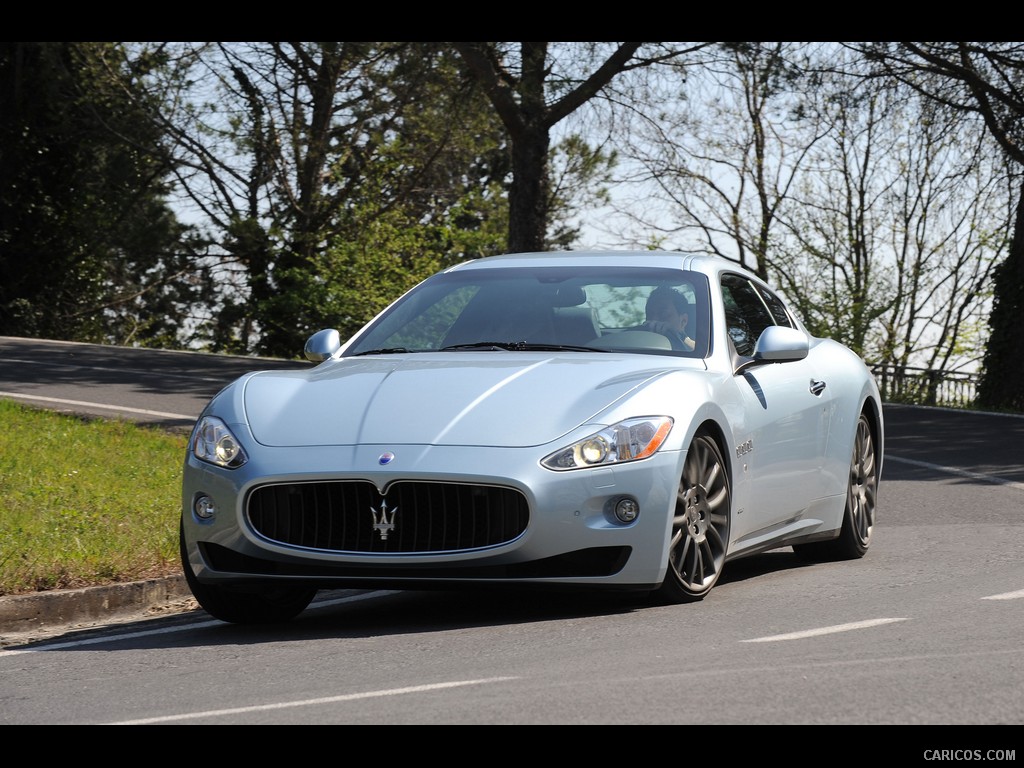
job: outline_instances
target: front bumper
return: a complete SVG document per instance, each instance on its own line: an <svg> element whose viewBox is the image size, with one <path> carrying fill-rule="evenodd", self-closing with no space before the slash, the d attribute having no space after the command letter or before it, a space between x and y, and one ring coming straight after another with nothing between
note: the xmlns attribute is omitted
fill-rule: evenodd
<svg viewBox="0 0 1024 768"><path fill-rule="evenodd" d="M607 467L558 472L541 467L539 449L414 446L389 447L396 458L382 465L383 446L318 447L301 448L260 448L241 469L225 470L187 457L183 479L183 534L188 563L198 581L224 586L281 581L303 582L321 588L358 587L416 588L529 584L647 589L659 585L664 576L666 555L683 456L679 451L661 451L646 459ZM416 524L394 500L397 488L409 482L467 489L493 489L523 497L525 512L524 524L508 540L463 539L471 544L390 547L381 541L379 528L369 544L352 545L359 537L284 535L254 526L250 504L253 493L281 483L286 486L356 484L371 489L363 509L349 514L325 508L316 515L317 524L358 513L371 529L383 505L400 511L393 519L395 526ZM636 501L641 513L631 524L618 523L612 511L615 502L625 496ZM216 512L212 519L201 519L193 512L194 501L201 496L211 500ZM449 526L463 515L450 510L442 517ZM424 503L424 509L447 505L442 494L436 503ZM399 536L392 527L387 537Z"/></svg>

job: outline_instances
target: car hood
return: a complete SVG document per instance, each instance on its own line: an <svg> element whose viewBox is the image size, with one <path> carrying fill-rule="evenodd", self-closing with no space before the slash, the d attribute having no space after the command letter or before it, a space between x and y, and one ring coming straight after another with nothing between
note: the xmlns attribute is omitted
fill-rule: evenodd
<svg viewBox="0 0 1024 768"><path fill-rule="evenodd" d="M677 357L667 365L651 365L652 358L633 355L553 355L491 352L432 356L353 358L330 361L308 371L264 371L242 379L244 415L257 442L270 446L382 444L521 447L549 443L585 423L650 380L680 367Z"/></svg>

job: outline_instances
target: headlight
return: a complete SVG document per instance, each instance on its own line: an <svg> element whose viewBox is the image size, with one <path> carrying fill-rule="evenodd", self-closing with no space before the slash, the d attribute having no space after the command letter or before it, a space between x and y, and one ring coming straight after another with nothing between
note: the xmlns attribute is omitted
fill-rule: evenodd
<svg viewBox="0 0 1024 768"><path fill-rule="evenodd" d="M197 458L203 461L227 468L238 468L247 462L247 456L241 445L225 424L219 418L207 416L202 418L195 428L191 445L192 454Z"/></svg>
<svg viewBox="0 0 1024 768"><path fill-rule="evenodd" d="M673 420L666 416L629 419L619 422L558 451L543 459L542 465L552 470L564 470L613 464L645 458L653 454L665 441L673 425Z"/></svg>

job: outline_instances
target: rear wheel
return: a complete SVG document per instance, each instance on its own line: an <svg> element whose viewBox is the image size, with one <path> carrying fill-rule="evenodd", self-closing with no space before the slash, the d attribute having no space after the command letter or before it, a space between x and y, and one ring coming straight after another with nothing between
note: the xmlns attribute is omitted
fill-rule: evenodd
<svg viewBox="0 0 1024 768"><path fill-rule="evenodd" d="M655 594L656 598L665 603L682 603L698 601L705 597L718 580L724 565L729 538L731 506L731 487L724 459L716 442L707 434L698 434L689 448L679 484L668 554L668 568L664 581Z"/></svg>
<svg viewBox="0 0 1024 768"><path fill-rule="evenodd" d="M198 582L189 563L182 522L179 536L182 565L188 586L199 605L213 617L224 622L244 624L278 623L290 620L303 611L315 597L317 589L272 586L256 590L243 592Z"/></svg>
<svg viewBox="0 0 1024 768"><path fill-rule="evenodd" d="M850 468L846 504L840 535L836 539L793 546L794 552L804 560L835 560L856 559L864 556L870 545L875 517L878 478L877 457L869 420L861 413L855 435Z"/></svg>

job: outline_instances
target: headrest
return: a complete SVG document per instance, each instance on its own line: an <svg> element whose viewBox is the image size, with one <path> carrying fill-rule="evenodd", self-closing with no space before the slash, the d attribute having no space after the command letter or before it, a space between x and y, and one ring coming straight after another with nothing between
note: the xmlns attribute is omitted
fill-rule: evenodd
<svg viewBox="0 0 1024 768"><path fill-rule="evenodd" d="M568 307L582 305L586 300L586 295L583 289L577 286L559 286L556 290L553 306L558 307Z"/></svg>

